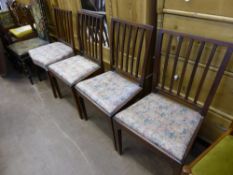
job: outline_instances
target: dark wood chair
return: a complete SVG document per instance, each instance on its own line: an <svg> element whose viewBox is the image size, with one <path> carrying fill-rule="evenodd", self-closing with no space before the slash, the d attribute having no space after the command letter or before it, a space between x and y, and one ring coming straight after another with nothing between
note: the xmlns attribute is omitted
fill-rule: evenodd
<svg viewBox="0 0 233 175"><path fill-rule="evenodd" d="M233 167L232 169L233 160L233 122L232 125L227 132L226 132L216 141L207 149L191 163L188 165L183 167L183 174L186 175L221 175L219 174L229 175L233 174Z"/></svg>
<svg viewBox="0 0 233 175"><path fill-rule="evenodd" d="M32 85L33 84L32 73L31 64L31 60L29 59L28 52L31 49L42 46L43 45L48 44L48 42L44 40L37 37L32 38L28 37L23 38L14 40L9 34L6 30L2 25L0 22L0 36L4 46L8 54L10 59L15 67L21 68L23 72L28 78Z"/></svg>
<svg viewBox="0 0 233 175"><path fill-rule="evenodd" d="M94 75L97 75L104 72L103 63L103 52L102 48L103 42L102 43L103 25L103 17L105 16L91 13L85 10L80 10L77 15L77 34L80 47L80 51L81 55L77 55L73 57L60 61L49 66L49 75L51 80L55 82L54 86L52 86L53 93L55 98L58 96L61 97L61 93L57 83L56 77L62 81L71 88L72 91L74 91L74 85L81 81Z"/></svg>
<svg viewBox="0 0 233 175"><path fill-rule="evenodd" d="M37 33L35 28L34 27L34 19L30 11L30 9L28 5L22 4L17 1L14 1L10 2L10 0L7 4L9 11L14 22L14 26L13 26L10 28L8 28L9 34L11 34L14 38L22 40L33 38L37 36Z"/></svg>
<svg viewBox="0 0 233 175"><path fill-rule="evenodd" d="M151 59L150 49L154 38L154 27L149 25L142 25L128 22L120 19L112 18L111 27L111 45L110 49L111 53L110 67L111 70L93 78L78 83L75 87L77 91L76 98L77 96L77 104L83 118L87 120L87 115L84 100L85 99L96 106L104 115L109 121L114 138L113 122L112 117L120 110L130 104L136 99L140 97L144 94L145 86L145 82L151 75L149 71L146 71L149 66ZM116 146L115 141L114 144Z"/></svg>
<svg viewBox="0 0 233 175"><path fill-rule="evenodd" d="M233 44L195 36L163 30L159 30L156 52L154 59L153 89L151 93L136 103L119 113L114 118L114 123L119 153L122 154L122 130L127 132L133 135L144 143L161 157L167 159L174 167L174 174L179 174L186 158L195 139L204 118L213 99L222 77L225 69L232 55L233 49ZM210 72L212 64L218 64L217 73ZM203 93L203 88L208 93Z"/></svg>
<svg viewBox="0 0 233 175"><path fill-rule="evenodd" d="M29 50L29 55L32 60L33 64L43 69L47 72L48 72L48 66L54 63L70 57L74 55L74 43L73 28L72 13L71 11L63 10L58 8L54 8L54 13L56 25L56 33L57 41L46 45L44 46L38 47L34 49ZM52 84L55 80L54 81L50 80Z"/></svg>
<svg viewBox="0 0 233 175"><path fill-rule="evenodd" d="M1 33L0 35L5 48L6 49L10 59L12 62L14 67L15 67L20 70L22 70L24 74L28 77L29 81L33 84L32 74L33 70L32 64L30 59L28 53L29 50L35 48L48 44L49 43L45 40L38 37L37 36L37 32L33 32L36 33L31 35L26 35L22 37L18 38L11 35L9 31L9 28L6 28L3 23L2 25L0 22L0 29ZM31 26L33 26L34 21L31 16L30 9L30 8L24 5L19 5L21 4L17 3L15 8L21 8L22 13L24 13L24 15L20 17L23 18L28 18L24 20L26 25L26 23L30 23ZM30 20L28 19L30 16ZM24 24L23 22L22 25Z"/></svg>
<svg viewBox="0 0 233 175"><path fill-rule="evenodd" d="M19 9L18 4L18 2L14 0L12 1L10 1L8 0L6 3L9 11L13 20L15 24L15 25L20 26L20 20L18 14L18 7Z"/></svg>

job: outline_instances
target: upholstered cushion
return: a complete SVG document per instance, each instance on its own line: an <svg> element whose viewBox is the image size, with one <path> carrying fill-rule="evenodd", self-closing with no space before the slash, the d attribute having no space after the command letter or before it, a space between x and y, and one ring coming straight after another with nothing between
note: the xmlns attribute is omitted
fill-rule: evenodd
<svg viewBox="0 0 233 175"><path fill-rule="evenodd" d="M188 108L169 99L157 94L152 93L136 103L125 110L119 113L115 117L115 119L120 121L136 132L140 135L144 137L158 147L166 152L170 155L175 159L179 161L183 160L186 149L190 142L193 135L202 119L202 117L199 113Z"/></svg>
<svg viewBox="0 0 233 175"><path fill-rule="evenodd" d="M75 56L70 58L69 58L53 64L49 66L49 70L54 74L64 81L70 86L71 86L82 80L87 77L100 68L100 66L94 62L81 56Z"/></svg>
<svg viewBox="0 0 233 175"><path fill-rule="evenodd" d="M27 26L23 26L15 28L9 30L9 32L17 38L21 38L33 33L33 29L32 29L31 25L25 25Z"/></svg>
<svg viewBox="0 0 233 175"><path fill-rule="evenodd" d="M16 55L21 56L27 54L30 49L33 49L41 46L44 45L48 44L48 42L39 38L34 38L27 40L18 42L10 45L9 46L8 48L16 54Z"/></svg>
<svg viewBox="0 0 233 175"><path fill-rule="evenodd" d="M135 83L130 81L115 72L109 71L90 79L83 81L76 85L76 89L83 95L98 106L109 116L111 116L119 110L124 105L137 94L143 89L140 86Z"/></svg>
<svg viewBox="0 0 233 175"><path fill-rule="evenodd" d="M206 155L193 167L192 171L193 175L232 175L233 173L233 136L226 136Z"/></svg>
<svg viewBox="0 0 233 175"><path fill-rule="evenodd" d="M48 66L56 62L70 57L73 56L73 49L70 47L60 42L56 42L43 46L30 50L29 49L29 54L34 64L35 64L41 67L46 70L48 70Z"/></svg>

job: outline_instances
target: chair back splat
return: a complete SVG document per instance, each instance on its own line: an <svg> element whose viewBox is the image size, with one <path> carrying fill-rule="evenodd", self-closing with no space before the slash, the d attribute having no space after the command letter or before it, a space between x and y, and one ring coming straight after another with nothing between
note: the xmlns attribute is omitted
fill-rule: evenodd
<svg viewBox="0 0 233 175"><path fill-rule="evenodd" d="M102 52L103 46L103 22L104 16L91 12L87 10L82 10L78 12L77 17L77 34L80 45L80 52L86 57L97 63L102 67L103 67L103 50Z"/></svg>
<svg viewBox="0 0 233 175"><path fill-rule="evenodd" d="M15 25L18 26L25 25L23 18L22 10L21 6L22 8L22 4L18 3L20 2L14 1L7 1L6 3L11 16L13 20Z"/></svg>
<svg viewBox="0 0 233 175"><path fill-rule="evenodd" d="M142 86L144 82L146 74L146 69L149 63L150 59L150 52L151 48L150 47L154 37L153 34L154 27L149 25L144 25L136 24L118 19L113 18L111 24L111 39L110 37L111 56L110 63L111 69L137 82Z"/></svg>
<svg viewBox="0 0 233 175"><path fill-rule="evenodd" d="M233 44L229 43L201 37L185 34L164 30L159 30L158 35L156 53L154 64L153 89L155 91L174 98L185 103L194 109L199 111L201 115L205 116L216 92L228 63L232 55L233 49ZM209 93L202 93L207 92Z"/></svg>
<svg viewBox="0 0 233 175"><path fill-rule="evenodd" d="M14 27L27 25L31 25L32 29L35 30L34 27L34 20L30 10L29 6L26 5L18 2L19 1L7 1L6 3L8 7L10 14L13 20L15 25Z"/></svg>
<svg viewBox="0 0 233 175"><path fill-rule="evenodd" d="M54 8L54 13L56 26L56 30L57 40L66 44L74 49L75 48L74 43L73 28L72 13L71 11L63 10L58 8Z"/></svg>

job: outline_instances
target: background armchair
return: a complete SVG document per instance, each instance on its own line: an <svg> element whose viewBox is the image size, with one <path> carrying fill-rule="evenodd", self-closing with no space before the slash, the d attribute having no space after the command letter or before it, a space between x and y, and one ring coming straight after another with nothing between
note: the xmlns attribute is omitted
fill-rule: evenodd
<svg viewBox="0 0 233 175"><path fill-rule="evenodd" d="M205 151L198 157L189 165L183 167L183 174L186 175L232 175L233 173L233 122L232 124L228 131L226 132L215 142Z"/></svg>

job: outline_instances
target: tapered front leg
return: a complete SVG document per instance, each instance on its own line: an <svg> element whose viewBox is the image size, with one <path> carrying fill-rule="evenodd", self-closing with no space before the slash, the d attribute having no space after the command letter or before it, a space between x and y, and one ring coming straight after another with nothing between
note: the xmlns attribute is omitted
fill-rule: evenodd
<svg viewBox="0 0 233 175"><path fill-rule="evenodd" d="M78 96L78 100L80 103L81 109L83 116L83 117L87 122L88 118L85 105L84 100L81 96Z"/></svg>
<svg viewBox="0 0 233 175"><path fill-rule="evenodd" d="M57 95L56 90L54 84L53 79L50 72L47 72L49 79L52 90L54 97L57 98Z"/></svg>
<svg viewBox="0 0 233 175"><path fill-rule="evenodd" d="M79 113L80 119L83 119L82 111L82 107L77 93L74 87L71 88L73 95L76 105L78 113Z"/></svg>
<svg viewBox="0 0 233 175"><path fill-rule="evenodd" d="M112 135L114 147L117 152L117 148L116 135L115 130L113 122L113 117L109 117L108 115L109 119L110 125L112 131Z"/></svg>
<svg viewBox="0 0 233 175"><path fill-rule="evenodd" d="M62 96L59 85L58 84L57 80L54 76L52 77L56 90L57 93L59 98L62 98Z"/></svg>
<svg viewBox="0 0 233 175"><path fill-rule="evenodd" d="M173 166L173 175L181 175L182 173L182 165L178 163L174 163Z"/></svg>
<svg viewBox="0 0 233 175"><path fill-rule="evenodd" d="M117 142L118 152L121 156L122 154L122 130L121 129L117 129L116 132Z"/></svg>

